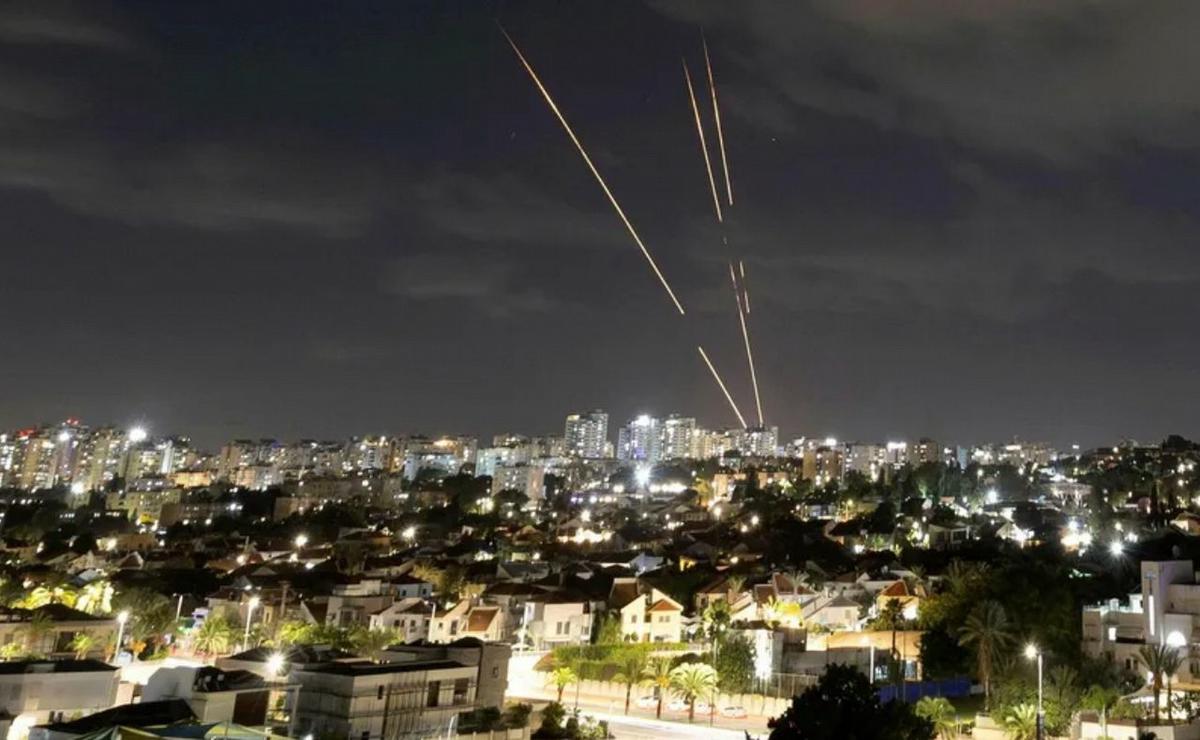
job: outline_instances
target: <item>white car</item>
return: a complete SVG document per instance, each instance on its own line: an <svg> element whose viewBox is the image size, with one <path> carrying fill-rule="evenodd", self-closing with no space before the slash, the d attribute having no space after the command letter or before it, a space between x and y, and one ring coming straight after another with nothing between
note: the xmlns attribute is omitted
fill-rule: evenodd
<svg viewBox="0 0 1200 740"><path fill-rule="evenodd" d="M739 719L747 717L747 712L744 707L738 706L728 706L721 708L720 713L722 717Z"/></svg>
<svg viewBox="0 0 1200 740"><path fill-rule="evenodd" d="M698 701L695 705L695 713L698 715L706 715L710 714L712 709L711 705L706 702Z"/></svg>
<svg viewBox="0 0 1200 740"><path fill-rule="evenodd" d="M638 708L647 709L657 709L658 701L657 697L650 695L638 697L635 703Z"/></svg>
<svg viewBox="0 0 1200 740"><path fill-rule="evenodd" d="M684 712L688 711L689 703L681 699L674 699L666 705L667 710L673 712Z"/></svg>

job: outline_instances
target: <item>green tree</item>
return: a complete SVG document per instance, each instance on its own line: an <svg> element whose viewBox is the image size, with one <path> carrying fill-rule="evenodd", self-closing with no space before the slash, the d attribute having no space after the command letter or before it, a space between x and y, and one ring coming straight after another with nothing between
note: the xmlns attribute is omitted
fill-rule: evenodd
<svg viewBox="0 0 1200 740"><path fill-rule="evenodd" d="M70 647L74 652L75 659L82 660L96 647L96 639L92 633L86 631L82 631L75 634L70 644Z"/></svg>
<svg viewBox="0 0 1200 740"><path fill-rule="evenodd" d="M643 684L654 688L657 696L656 717L660 719L665 695L671 685L671 661L666 658L657 658L652 661L647 669L643 673Z"/></svg>
<svg viewBox="0 0 1200 740"><path fill-rule="evenodd" d="M1120 699L1120 694L1114 689L1094 684L1085 691L1080 704L1084 707L1098 712L1100 720L1102 737L1108 737L1107 724L1108 714Z"/></svg>
<svg viewBox="0 0 1200 740"><path fill-rule="evenodd" d="M717 650L713 658L713 666L719 675L719 686L721 690L732 693L744 693L752 687L754 675L755 648L743 634L727 634L717 642Z"/></svg>
<svg viewBox="0 0 1200 740"><path fill-rule="evenodd" d="M978 674L984 685L985 701L985 708L990 709L991 693L991 683L995 661L1015 643L1015 637L1003 607L995 601L985 601L973 610L963 626L959 630L959 645L975 649Z"/></svg>
<svg viewBox="0 0 1200 740"><path fill-rule="evenodd" d="M932 722L917 715L909 705L897 702L881 703L874 688L858 668L839 664L829 666L815 685L793 699L792 704L784 713L768 722L771 729L770 740L843 740L849 738L871 738L875 740L933 740L935 732Z"/></svg>
<svg viewBox="0 0 1200 740"><path fill-rule="evenodd" d="M125 628L125 634L133 644L158 643L175 628L174 607L169 598L154 590L143 588L131 588L120 591L112 599L112 605L115 610L128 612L129 618ZM134 649L134 654L140 653L140 649Z"/></svg>
<svg viewBox="0 0 1200 740"><path fill-rule="evenodd" d="M1153 715L1156 722L1160 714L1160 697L1163 686L1164 676L1167 682L1168 698L1168 712L1169 718L1171 711L1170 707L1171 685L1172 677L1180 668L1182 660L1175 648L1162 645L1144 645L1139 651L1139 655L1142 662L1151 676L1151 686L1154 699L1153 704Z"/></svg>
<svg viewBox="0 0 1200 740"><path fill-rule="evenodd" d="M711 666L703 663L683 663L672 670L670 674L670 684L675 694L688 703L688 715L689 723L694 722L695 703L698 698L712 695L716 689L718 681L717 671Z"/></svg>
<svg viewBox="0 0 1200 740"><path fill-rule="evenodd" d="M398 636L395 630L379 628L368 629L361 627L350 631L349 639L355 650L373 662L379 662L383 652L389 647L397 643Z"/></svg>
<svg viewBox="0 0 1200 740"><path fill-rule="evenodd" d="M578 676L574 670L568 666L561 666L551 671L548 682L555 687L557 696L556 702L561 705L565 688L570 685L578 682Z"/></svg>
<svg viewBox="0 0 1200 740"><path fill-rule="evenodd" d="M614 614L603 615L597 622L597 626L592 643L599 645L618 644L622 642L622 632L619 614Z"/></svg>
<svg viewBox="0 0 1200 740"><path fill-rule="evenodd" d="M1082 696L1077 673L1070 665L1057 665L1050 671L1046 685L1046 699L1045 703L1046 723L1057 734L1061 734L1068 729L1072 718L1079 707Z"/></svg>
<svg viewBox="0 0 1200 740"><path fill-rule="evenodd" d="M54 634L55 625L53 620L47 615L41 612L35 612L31 619L22 628L25 633L27 654L34 655L43 655L49 652L46 648L49 637Z"/></svg>
<svg viewBox="0 0 1200 740"><path fill-rule="evenodd" d="M1035 704L1029 703L1024 703L1012 707L1003 717L1002 724L1008 737L1014 740L1036 740L1037 730L1037 708Z"/></svg>
<svg viewBox="0 0 1200 740"><path fill-rule="evenodd" d="M624 712L627 716L629 712L633 687L641 682L650 660L645 652L637 651L627 655L621 666L621 670L612 677L614 681L624 684L626 688Z"/></svg>
<svg viewBox="0 0 1200 740"><path fill-rule="evenodd" d="M957 726L956 713L952 704L945 697L923 697L914 705L914 711L916 715L930 722L937 736L943 740L952 740L957 734Z"/></svg>
<svg viewBox="0 0 1200 740"><path fill-rule="evenodd" d="M213 613L208 616L196 631L193 637L193 648L198 652L209 655L221 655L229 652L236 639L236 626L221 613Z"/></svg>

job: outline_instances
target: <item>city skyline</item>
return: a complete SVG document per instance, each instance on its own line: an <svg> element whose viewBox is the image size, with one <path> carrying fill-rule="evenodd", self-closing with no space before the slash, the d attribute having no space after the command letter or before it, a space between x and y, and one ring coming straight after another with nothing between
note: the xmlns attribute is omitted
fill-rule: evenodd
<svg viewBox="0 0 1200 740"><path fill-rule="evenodd" d="M308 6L228 3L191 7L159 3L6 7L0 17L13 87L5 94L1 213L10 231L0 285L19 311L5 324L3 427L70 416L179 428L212 441L268 430L282 437L348 436L363 428L462 429L481 434L542 425L565 407L605 407L616 419L683 408L714 425L736 423L694 350L703 342L744 413L754 406L679 60L700 75L703 28L721 88L729 168L739 200L726 222L754 292L753 338L766 423L851 437L1022 438L1093 445L1127 436L1149 440L1171 431L1198 437L1189 305L1200 271L1195 206L1184 196L1200 170L1188 110L1197 89L1188 72L1190 6L1132 9L1007 5L985 11L926 4L910 18L856 4L752 5L735 14L716 2L547 7L539 4L415 3L383 9L347 7L333 18ZM690 311L683 325L495 26L499 18L537 68ZM960 26L970 27L998 61L953 43ZM1131 85L1120 59L1160 84ZM1060 70L1040 87L1029 64ZM1054 40L1084 28L1075 46Z"/></svg>

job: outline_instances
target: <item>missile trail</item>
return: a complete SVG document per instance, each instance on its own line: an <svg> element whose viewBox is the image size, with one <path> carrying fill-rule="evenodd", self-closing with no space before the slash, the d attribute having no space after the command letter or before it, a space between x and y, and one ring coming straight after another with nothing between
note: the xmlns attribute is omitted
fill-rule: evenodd
<svg viewBox="0 0 1200 740"><path fill-rule="evenodd" d="M723 223L723 216L713 171L698 107L690 74L685 60L683 60L683 69L693 112L699 141L705 164L713 200L714 207L718 223Z"/></svg>
<svg viewBox="0 0 1200 740"><path fill-rule="evenodd" d="M752 386L754 394L759 426L763 426L764 421L761 402L749 337L746 319L747 310L743 311L740 298L738 316L745 347L748 366L752 382ZM733 274L732 263L730 265L731 277Z"/></svg>
<svg viewBox="0 0 1200 740"><path fill-rule="evenodd" d="M748 284L747 285L745 270L743 261L739 259L739 268L741 273L742 285L742 289L744 297L745 314L750 315L750 308Z"/></svg>
<svg viewBox="0 0 1200 740"><path fill-rule="evenodd" d="M715 379L743 428L746 428L745 420L718 373L701 345L696 348Z"/></svg>
<svg viewBox="0 0 1200 740"><path fill-rule="evenodd" d="M706 39L702 36L702 43L714 117L728 201L728 205L732 206L734 202L723 134L723 127L720 115L714 78Z"/></svg>
<svg viewBox="0 0 1200 740"><path fill-rule="evenodd" d="M625 226L680 314L685 315L684 308L630 221L578 138L546 88L515 42L501 24L497 23L499 28L534 83L574 144L585 163L592 173Z"/></svg>

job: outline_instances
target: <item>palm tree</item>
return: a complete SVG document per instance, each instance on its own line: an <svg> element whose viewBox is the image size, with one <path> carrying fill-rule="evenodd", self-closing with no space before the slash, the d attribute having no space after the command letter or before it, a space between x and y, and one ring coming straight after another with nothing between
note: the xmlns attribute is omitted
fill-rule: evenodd
<svg viewBox="0 0 1200 740"><path fill-rule="evenodd" d="M1108 710L1114 706L1120 700L1120 695L1116 690L1098 685L1093 685L1085 692L1081 703L1084 708L1096 710L1100 714L1101 737L1108 737L1107 716Z"/></svg>
<svg viewBox="0 0 1200 740"><path fill-rule="evenodd" d="M666 691L671 687L671 664L668 658L658 658L651 662L650 666L644 671L642 683L655 688L657 697L656 718L661 719L663 701Z"/></svg>
<svg viewBox="0 0 1200 740"><path fill-rule="evenodd" d="M223 615L218 613L209 615L197 630L193 638L194 649L199 652L212 655L217 655L227 652L236 638L236 630L231 622Z"/></svg>
<svg viewBox="0 0 1200 740"><path fill-rule="evenodd" d="M923 697L915 704L914 709L916 715L927 720L933 725L935 733L943 740L951 740L957 733L957 723L955 710L952 704L944 697Z"/></svg>
<svg viewBox="0 0 1200 740"><path fill-rule="evenodd" d="M717 601L710 602L701 615L705 633L710 642L715 644L719 639L722 633L729 627L731 620L731 609L728 601Z"/></svg>
<svg viewBox="0 0 1200 740"><path fill-rule="evenodd" d="M1177 650L1173 648L1168 648L1168 653L1163 662L1162 668L1166 678L1167 706L1167 716L1168 722L1173 721L1173 701L1172 684L1174 676L1179 670L1182 665L1183 659Z"/></svg>
<svg viewBox="0 0 1200 740"><path fill-rule="evenodd" d="M75 608L90 614L99 614L111 612L111 601L113 594L112 584L106 580L97 580L84 585L80 591L76 600Z"/></svg>
<svg viewBox="0 0 1200 740"><path fill-rule="evenodd" d="M75 658L81 660L87 657L88 653L94 649L96 642L95 638L90 632L82 631L75 634L70 644L70 648L74 651Z"/></svg>
<svg viewBox="0 0 1200 740"><path fill-rule="evenodd" d="M1164 675L1167 683L1168 703L1168 719L1171 719L1171 683L1174 675L1180 668L1182 660L1175 648L1162 645L1145 645L1139 651L1139 656L1151 675L1151 685L1154 698L1154 705L1153 709L1155 722L1159 719L1160 709L1160 696L1163 686Z"/></svg>
<svg viewBox="0 0 1200 740"><path fill-rule="evenodd" d="M976 653L979 678L984 683L985 709L990 709L991 683L993 668L997 660L1016 641L1011 625L1001 605L994 601L985 601L974 609L958 632L960 645L964 647L973 647Z"/></svg>
<svg viewBox="0 0 1200 740"><path fill-rule="evenodd" d="M726 597L731 607L735 602L745 586L746 578L741 575L729 575L726 580Z"/></svg>
<svg viewBox="0 0 1200 740"><path fill-rule="evenodd" d="M702 663L685 663L678 666L670 672L670 685L676 695L688 703L688 715L689 723L694 722L695 703L698 697L711 695L716 688L718 676L716 670L712 666Z"/></svg>
<svg viewBox="0 0 1200 740"><path fill-rule="evenodd" d="M384 650L398 641L397 633L393 630L382 628L374 628L370 629L359 629L353 630L350 639L355 649L373 662L379 662Z"/></svg>
<svg viewBox="0 0 1200 740"><path fill-rule="evenodd" d="M632 687L641 682L648 665L648 658L645 652L637 651L629 654L622 665L621 670L613 676L613 680L626 686L625 706L624 713L628 716L631 700Z"/></svg>
<svg viewBox="0 0 1200 740"><path fill-rule="evenodd" d="M1037 734L1037 708L1035 704L1025 703L1012 707L1003 719L1003 725L1009 737L1013 740L1036 740Z"/></svg>
<svg viewBox="0 0 1200 740"><path fill-rule="evenodd" d="M561 705L564 691L567 686L578 682L578 677L575 671L569 666L561 666L553 670L549 677L548 683L555 686L557 694L557 702Z"/></svg>
<svg viewBox="0 0 1200 740"><path fill-rule="evenodd" d="M880 612L877 623L891 630L891 658L898 663L899 655L896 647L897 629L904 619L901 605L898 599L893 598L888 600L884 607ZM893 679L898 683L902 678L903 674L901 670Z"/></svg>
<svg viewBox="0 0 1200 740"><path fill-rule="evenodd" d="M46 638L54 633L55 626L53 620L44 613L37 612L25 626L27 652L31 654L40 654L48 652L44 650Z"/></svg>

